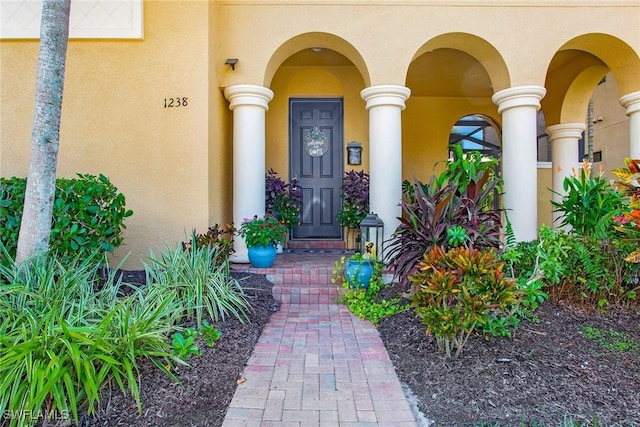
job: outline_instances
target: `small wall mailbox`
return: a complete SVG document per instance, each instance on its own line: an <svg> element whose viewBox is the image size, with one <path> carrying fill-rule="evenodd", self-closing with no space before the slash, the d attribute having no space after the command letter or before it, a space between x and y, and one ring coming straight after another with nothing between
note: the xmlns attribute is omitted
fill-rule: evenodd
<svg viewBox="0 0 640 427"><path fill-rule="evenodd" d="M347 144L348 160L348 165L361 165L362 161L361 157L362 149L362 144L356 141L352 141Z"/></svg>

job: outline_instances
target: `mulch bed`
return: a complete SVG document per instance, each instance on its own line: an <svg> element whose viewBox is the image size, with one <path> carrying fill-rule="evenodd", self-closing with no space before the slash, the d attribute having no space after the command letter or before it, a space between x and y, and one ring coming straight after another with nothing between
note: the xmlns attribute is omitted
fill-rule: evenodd
<svg viewBox="0 0 640 427"><path fill-rule="evenodd" d="M546 302L536 312L540 322L523 321L512 337L486 339L480 336L471 336L458 359L450 360L437 351L434 338L426 336L424 327L410 310L384 320L379 330L399 377L417 397L419 407L427 420L441 426L469 426L478 423L498 423L502 426L559 426L566 418L592 426L595 419L603 426L629 426L640 423L640 347L624 352L606 350L594 340L586 337L584 326L629 333L636 343L640 343L640 313L623 309L611 309L605 315L595 312L585 312L572 307Z"/></svg>
<svg viewBox="0 0 640 427"><path fill-rule="evenodd" d="M103 393L103 398L100 409L94 417L83 417L79 426L138 426L143 427L196 426L221 426L237 385L237 381L264 327L273 313L278 311L280 304L272 296L273 283L266 280L264 276L247 273L231 273L239 281L252 301L253 311L250 315L250 323L243 324L235 318L229 318L214 325L223 333L222 337L212 349L203 341L198 342L198 348L204 352L202 356L188 358L189 367L177 367L174 372L182 384L177 384L169 378L150 362L141 363L140 385L142 406L142 414L138 413L135 403L130 396L124 396L116 385ZM124 280L141 283L145 280L141 272L125 272Z"/></svg>
<svg viewBox="0 0 640 427"><path fill-rule="evenodd" d="M402 382L408 385L423 416L425 426L526 426L561 425L566 416L590 426L595 416L605 426L629 426L640 423L640 352L611 352L585 336L584 326L628 332L638 343L640 339L640 312L613 308L605 316L547 302L538 309L539 323L524 321L512 338L494 338L472 337L458 359L449 360L436 350L433 338L425 336L425 329L410 310L384 320L378 329ZM272 284L261 275L233 273L238 277L246 277L242 282L254 299L255 310L248 325L231 319L216 325L225 334L213 349L202 343L203 356L189 359L190 366L175 370L183 385L175 384L150 363L143 363L141 375L142 415L138 414L133 401L116 389L106 391L97 417L83 417L81 426L220 426L242 370L266 322L280 306L271 296Z"/></svg>

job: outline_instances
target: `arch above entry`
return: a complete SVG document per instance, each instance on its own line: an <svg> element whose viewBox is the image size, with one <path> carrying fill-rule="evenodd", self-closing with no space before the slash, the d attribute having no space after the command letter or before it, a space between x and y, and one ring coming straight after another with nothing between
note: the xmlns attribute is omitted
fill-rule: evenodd
<svg viewBox="0 0 640 427"><path fill-rule="evenodd" d="M640 74L640 56L632 47L622 40L612 35L600 33L589 33L574 38L565 43L558 51L563 51L572 50L585 52L599 58L611 71L614 75L618 83L621 95L635 92L640 90L640 79L637 78Z"/></svg>
<svg viewBox="0 0 640 427"><path fill-rule="evenodd" d="M640 73L640 57L630 46L621 40L611 35L598 33L580 35L563 44L550 61L545 81L549 93L542 102L549 125L572 122L580 122L584 120L589 100L599 81L611 70L618 84L620 96L637 91L640 87L640 82L637 78Z"/></svg>
<svg viewBox="0 0 640 427"><path fill-rule="evenodd" d="M485 40L475 35L466 33L456 32L439 35L430 40L418 49L412 58L412 62L424 55L435 51L439 49L450 49L458 51L474 58L484 69L488 75L494 92L504 89L509 88L511 84L508 69L502 56L495 47Z"/></svg>
<svg viewBox="0 0 640 427"><path fill-rule="evenodd" d="M370 76L364 60L362 56L352 44L340 37L332 34L319 32L310 32L295 36L285 42L274 52L269 61L266 68L264 78L264 86L269 87L278 69L288 58L297 53L307 49L325 49L334 51L342 55L353 64L360 73L366 86L370 86Z"/></svg>

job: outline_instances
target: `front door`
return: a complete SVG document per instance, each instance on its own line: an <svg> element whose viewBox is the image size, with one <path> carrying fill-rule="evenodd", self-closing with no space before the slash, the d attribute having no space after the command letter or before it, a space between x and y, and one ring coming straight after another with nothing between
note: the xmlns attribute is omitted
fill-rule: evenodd
<svg viewBox="0 0 640 427"><path fill-rule="evenodd" d="M341 207L340 188L342 183L343 165L343 99L291 99L289 104L290 130L290 177L298 179L302 193L301 224L292 230L292 238L305 238L338 239L342 237L342 230L337 221L337 215Z"/></svg>

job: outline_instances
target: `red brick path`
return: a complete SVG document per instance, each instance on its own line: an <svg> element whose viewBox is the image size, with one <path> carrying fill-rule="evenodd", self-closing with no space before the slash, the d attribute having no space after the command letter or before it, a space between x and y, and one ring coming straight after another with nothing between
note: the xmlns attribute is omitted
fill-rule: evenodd
<svg viewBox="0 0 640 427"><path fill-rule="evenodd" d="M252 269L247 266L234 265L233 269L265 274L275 283L274 296L282 302L281 310L274 314L265 328L242 375L246 381L239 385L226 415L223 427L248 426L417 426L416 421L377 330L371 324L352 315L345 306L336 304L337 289L330 281L335 261L340 259L341 254L314 253L310 254L280 254L273 269Z"/></svg>

